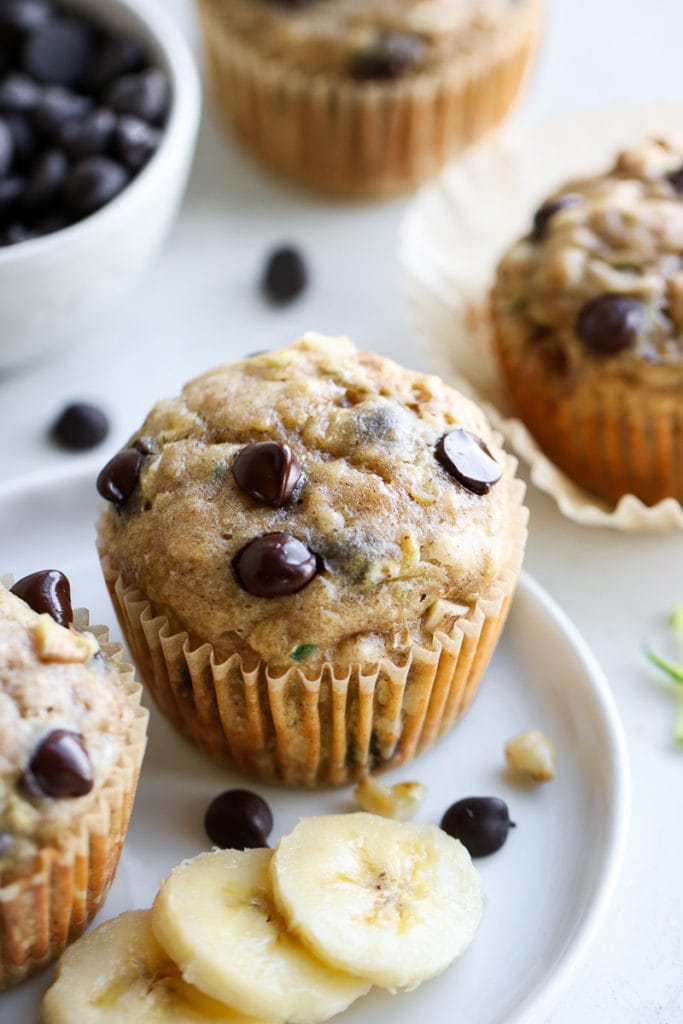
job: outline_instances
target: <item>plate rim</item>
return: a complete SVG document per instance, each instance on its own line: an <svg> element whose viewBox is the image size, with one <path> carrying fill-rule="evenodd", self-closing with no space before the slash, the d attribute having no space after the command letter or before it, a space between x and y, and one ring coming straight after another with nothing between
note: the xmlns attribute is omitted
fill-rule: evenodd
<svg viewBox="0 0 683 1024"><path fill-rule="evenodd" d="M618 882L625 855L629 832L631 805L631 773L627 742L615 697L606 675L597 658L568 615L546 589L527 570L522 570L516 591L550 622L563 636L581 666L591 700L593 715L607 740L603 752L609 780L608 814L599 867L593 879L593 893L566 948L548 975L544 975L523 998L521 1004L505 1019L505 1024L538 1024L538 1013L551 1011L583 961L607 914ZM29 496L32 491L55 486L68 481L78 486L92 480L103 463L101 456L88 453L75 464L68 462L17 476L0 483L0 507L13 499Z"/></svg>

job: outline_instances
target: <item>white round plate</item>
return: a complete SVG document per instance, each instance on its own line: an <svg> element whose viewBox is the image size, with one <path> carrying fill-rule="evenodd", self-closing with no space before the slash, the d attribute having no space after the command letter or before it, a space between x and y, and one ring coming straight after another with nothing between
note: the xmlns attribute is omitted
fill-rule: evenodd
<svg viewBox="0 0 683 1024"><path fill-rule="evenodd" d="M609 903L621 862L627 829L629 802L629 773L626 749L618 714L605 677L580 636L543 590L529 576L522 577L502 639L473 707L461 723L431 751L392 777L421 780L429 793L417 819L436 823L451 802L469 795L498 795L507 801L516 825L500 852L476 862L484 881L487 908L473 947L442 976L407 994L370 993L342 1017L344 1024L410 1024L418 1018L436 1024L518 1024L536 1022L586 950ZM209 765L153 712L150 725L150 739L133 816L117 877L99 921L130 908L149 907L162 877L182 859L211 847L201 824L210 799L225 788L245 785L245 779ZM96 516L95 469L90 460L71 469L17 483L0 493L0 571L20 576L42 568L60 568L70 576L74 604L90 607L93 622L114 622L96 557L93 524ZM545 786L527 787L513 783L505 773L503 748L507 738L532 727L539 727L557 744L558 778ZM272 805L275 821L271 843L291 829L300 816L352 809L351 790L289 791L253 784ZM50 969L17 989L0 996L0 1021L33 1024Z"/></svg>

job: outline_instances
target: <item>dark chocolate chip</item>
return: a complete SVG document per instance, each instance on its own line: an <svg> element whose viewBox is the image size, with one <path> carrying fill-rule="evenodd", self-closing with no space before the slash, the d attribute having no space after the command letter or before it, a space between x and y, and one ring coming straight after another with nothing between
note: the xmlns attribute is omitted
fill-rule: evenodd
<svg viewBox="0 0 683 1024"><path fill-rule="evenodd" d="M586 303L579 312L576 323L577 334L588 348L597 353L607 355L619 352L629 347L635 340L647 317L647 311L643 302L636 298L616 293L604 293Z"/></svg>
<svg viewBox="0 0 683 1024"><path fill-rule="evenodd" d="M24 785L29 793L56 798L79 797L87 794L93 789L94 779L92 765L82 736L78 733L62 729L56 729L49 733L41 742L32 757L23 779Z"/></svg>
<svg viewBox="0 0 683 1024"><path fill-rule="evenodd" d="M100 108L89 113L79 119L71 120L64 125L61 134L61 142L70 157L76 160L106 154L111 148L117 123L116 115L110 110L106 108Z"/></svg>
<svg viewBox="0 0 683 1024"><path fill-rule="evenodd" d="M13 160L14 152L14 143L13 136L8 124L4 119L0 118L0 180L8 174Z"/></svg>
<svg viewBox="0 0 683 1024"><path fill-rule="evenodd" d="M288 246L278 247L269 257L265 266L261 285L263 292L272 303L283 305L289 303L300 295L307 285L308 273L305 261L301 253L295 248Z"/></svg>
<svg viewBox="0 0 683 1024"><path fill-rule="evenodd" d="M315 555L300 541L288 533L274 532L256 537L238 552L233 561L234 572L241 587L255 596L271 598L294 594L311 582L318 570L318 561Z"/></svg>
<svg viewBox="0 0 683 1024"><path fill-rule="evenodd" d="M30 113L36 108L42 95L42 88L29 76L21 72L10 72L0 82L0 112L7 113Z"/></svg>
<svg viewBox="0 0 683 1024"><path fill-rule="evenodd" d="M41 154L34 165L33 171L27 181L24 197L24 203L27 209L33 211L45 210L58 200L65 183L69 169L69 164L66 156L60 149L50 149Z"/></svg>
<svg viewBox="0 0 683 1024"><path fill-rule="evenodd" d="M212 800L205 814L204 823L206 834L213 844L221 848L241 850L268 846L267 839L273 827L273 816L269 805L257 794L248 790L236 789L223 792Z"/></svg>
<svg viewBox="0 0 683 1024"><path fill-rule="evenodd" d="M107 86L113 79L142 70L147 61L147 57L144 45L140 40L130 37L122 37L107 40L103 45L95 57L92 68L87 80L87 84L90 89L97 92Z"/></svg>
<svg viewBox="0 0 683 1024"><path fill-rule="evenodd" d="M676 171L669 175L668 179L675 191L680 194L683 194L683 166Z"/></svg>
<svg viewBox="0 0 683 1024"><path fill-rule="evenodd" d="M43 83L72 87L76 86L85 79L93 61L96 38L94 29L82 18L70 16L58 16L47 21L28 36L23 51L23 69Z"/></svg>
<svg viewBox="0 0 683 1024"><path fill-rule="evenodd" d="M64 228L69 226L70 222L66 215L59 211L54 211L45 214L34 221L32 226L37 235L40 236L51 234Z"/></svg>
<svg viewBox="0 0 683 1024"><path fill-rule="evenodd" d="M297 458L292 452L288 445L273 441L251 443L238 452L234 460L232 469L235 480L242 489L253 498L273 507L281 507L289 501L301 476L301 466Z"/></svg>
<svg viewBox="0 0 683 1024"><path fill-rule="evenodd" d="M123 190L129 180L128 172L121 164L107 157L90 157L78 162L71 171L65 184L64 193L68 209L74 214L82 217L93 213L108 203Z"/></svg>
<svg viewBox="0 0 683 1024"><path fill-rule="evenodd" d="M20 579L11 588L11 592L26 603L36 612L40 614L48 613L60 626L68 626L73 620L70 584L66 575L58 570L45 570L35 572Z"/></svg>
<svg viewBox="0 0 683 1024"><path fill-rule="evenodd" d="M119 452L107 463L98 476L96 485L99 493L102 497L118 506L122 505L130 498L137 486L143 462L143 454L134 448L128 448Z"/></svg>
<svg viewBox="0 0 683 1024"><path fill-rule="evenodd" d="M466 488L477 495L485 495L499 479L502 473L502 467L494 458L483 440L476 435L462 428L458 428L446 434L436 444L436 456L447 472Z"/></svg>
<svg viewBox="0 0 683 1024"><path fill-rule="evenodd" d="M568 193L545 202L537 211L534 216L531 237L535 242L540 242L546 237L548 225L552 218L560 211L575 205L581 201L581 196L577 194Z"/></svg>
<svg viewBox="0 0 683 1024"><path fill-rule="evenodd" d="M36 136L31 121L27 115L11 114L4 118L12 135L14 152L14 166L19 170L27 170L36 152Z"/></svg>
<svg viewBox="0 0 683 1024"><path fill-rule="evenodd" d="M115 149L117 155L131 172L136 173L145 165L159 146L162 136L161 131L138 118L124 115L119 120L116 131Z"/></svg>
<svg viewBox="0 0 683 1024"><path fill-rule="evenodd" d="M161 69L151 68L138 73L123 76L112 81L104 94L104 103L121 115L130 115L155 124L162 123L167 111L169 100L169 89L167 77Z"/></svg>
<svg viewBox="0 0 683 1024"><path fill-rule="evenodd" d="M380 33L368 48L358 51L353 57L350 70L353 77L361 81L396 79L410 72L423 60L426 50L426 44L420 36L407 33Z"/></svg>
<svg viewBox="0 0 683 1024"><path fill-rule="evenodd" d="M19 176L14 176L0 180L0 221L5 223L12 219L14 213L21 203L26 185L25 179Z"/></svg>
<svg viewBox="0 0 683 1024"><path fill-rule="evenodd" d="M52 15L54 6L44 0L3 0L0 4L0 41L17 42L21 37L45 24Z"/></svg>
<svg viewBox="0 0 683 1024"><path fill-rule="evenodd" d="M92 404L79 402L67 405L60 414L50 429L50 436L59 446L72 451L79 451L91 449L101 443L109 432L109 421L105 413L98 407Z"/></svg>
<svg viewBox="0 0 683 1024"><path fill-rule="evenodd" d="M480 857L490 855L501 847L508 837L509 829L516 826L510 819L507 805L502 799L494 797L469 797L456 802L447 809L439 825L448 835L462 842L472 857Z"/></svg>
<svg viewBox="0 0 683 1024"><path fill-rule="evenodd" d="M33 115L33 123L36 130L41 137L52 143L60 143L67 125L74 120L81 119L92 109L92 101L87 97L60 86L53 86L45 89Z"/></svg>

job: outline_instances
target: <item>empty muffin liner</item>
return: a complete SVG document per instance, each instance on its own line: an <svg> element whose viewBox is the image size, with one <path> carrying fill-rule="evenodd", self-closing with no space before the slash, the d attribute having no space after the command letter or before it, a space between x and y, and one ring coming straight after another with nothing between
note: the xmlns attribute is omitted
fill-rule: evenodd
<svg viewBox="0 0 683 1024"><path fill-rule="evenodd" d="M529 0L510 13L501 29L480 47L433 71L397 80L366 83L328 78L284 66L233 36L216 0L197 0L215 102L229 129L270 169L302 185L341 198L383 197L408 191L435 174L451 157L503 120L520 91L539 39L541 0Z"/></svg>
<svg viewBox="0 0 683 1024"><path fill-rule="evenodd" d="M300 786L341 785L359 778L371 770L392 769L422 752L451 727L470 705L503 627L520 568L526 536L527 511L522 504L524 485L518 480L512 483L509 565L465 617L455 620L446 632L436 631L430 647L414 645L406 664L398 666L387 660L340 671L329 661L313 679L297 666L277 675L263 662L248 670L237 653L220 663L209 643L193 646L186 632L172 632L169 621L137 587L122 580L102 546L100 552L104 575L119 621L141 675L158 706L176 730L212 760L267 781ZM510 473L516 461L510 458Z"/></svg>
<svg viewBox="0 0 683 1024"><path fill-rule="evenodd" d="M142 688L136 681L133 666L123 663L121 645L110 643L106 627L88 625L88 611L79 608L74 614L74 625L79 629L89 629L96 637L104 654L117 668L123 693L135 709L127 739L114 770L99 791L93 806L66 830L55 845L42 847L29 864L14 871L7 869L0 874L0 991L11 987L56 959L68 944L80 936L102 905L115 875L131 812L145 748L148 713L140 704Z"/></svg>

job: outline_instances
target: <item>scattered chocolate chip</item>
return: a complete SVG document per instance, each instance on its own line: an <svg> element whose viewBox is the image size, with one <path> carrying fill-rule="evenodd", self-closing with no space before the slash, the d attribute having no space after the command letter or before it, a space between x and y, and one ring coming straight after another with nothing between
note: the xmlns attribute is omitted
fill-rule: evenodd
<svg viewBox="0 0 683 1024"><path fill-rule="evenodd" d="M678 193L683 193L683 166L676 171L669 175L668 179L674 189Z"/></svg>
<svg viewBox="0 0 683 1024"><path fill-rule="evenodd" d="M104 155L111 147L117 125L116 115L106 107L92 111L81 118L68 121L63 127L61 133L61 142L69 156L76 161L88 157Z"/></svg>
<svg viewBox="0 0 683 1024"><path fill-rule="evenodd" d="M255 499L273 507L281 507L289 501L301 476L301 465L287 444L271 441L251 443L239 451L233 462L233 475L239 486L248 494Z"/></svg>
<svg viewBox="0 0 683 1024"><path fill-rule="evenodd" d="M60 86L52 86L45 89L33 115L33 124L40 137L51 143L61 143L66 126L72 121L83 118L92 108L92 101L86 97Z"/></svg>
<svg viewBox="0 0 683 1024"><path fill-rule="evenodd" d="M502 467L494 458L483 440L476 435L459 427L445 435L436 443L436 457L447 472L466 488L477 495L485 495L499 479L502 473Z"/></svg>
<svg viewBox="0 0 683 1024"><path fill-rule="evenodd" d="M137 172L145 165L159 146L162 135L161 131L138 118L130 116L122 116L119 120L116 131L115 149L118 156L130 171Z"/></svg>
<svg viewBox="0 0 683 1024"><path fill-rule="evenodd" d="M33 212L45 210L57 201L64 186L69 170L69 164L66 156L60 149L52 149L44 152L35 163L31 174L27 181L24 196L24 203L27 209Z"/></svg>
<svg viewBox="0 0 683 1024"><path fill-rule="evenodd" d="M239 584L247 592L259 597L272 598L294 594L311 582L318 570L318 561L315 555L300 541L288 533L274 532L256 537L240 550L233 560L233 568Z"/></svg>
<svg viewBox="0 0 683 1024"><path fill-rule="evenodd" d="M576 323L577 334L588 348L600 354L607 355L619 352L627 348L634 342L646 319L647 311L643 302L636 298L615 293L604 293L586 303L579 312Z"/></svg>
<svg viewBox="0 0 683 1024"><path fill-rule="evenodd" d="M60 626L68 626L73 620L70 584L65 574L58 570L44 570L32 573L18 580L10 589L12 593L23 601L38 614L49 614Z"/></svg>
<svg viewBox="0 0 683 1024"><path fill-rule="evenodd" d="M0 112L7 113L30 113L37 107L42 94L42 89L31 77L20 72L10 72L0 82Z"/></svg>
<svg viewBox="0 0 683 1024"><path fill-rule="evenodd" d="M87 794L93 789L94 777L91 762L82 736L78 733L62 729L56 729L49 733L41 742L35 752L23 777L23 783L28 792L38 795L56 798L79 797Z"/></svg>
<svg viewBox="0 0 683 1024"><path fill-rule="evenodd" d="M24 46L22 63L25 71L42 83L72 87L77 85L85 79L94 56L95 40L95 30L83 19L73 16L57 16L48 20L29 35Z"/></svg>
<svg viewBox="0 0 683 1024"><path fill-rule="evenodd" d="M129 180L129 176L125 168L119 163L107 157L90 157L78 162L71 171L65 184L64 193L68 208L77 216L82 217L95 212L107 204L122 191Z"/></svg>
<svg viewBox="0 0 683 1024"><path fill-rule="evenodd" d="M88 87L94 91L102 90L113 79L142 70L146 62L146 54L144 46L140 40L130 37L121 37L106 41L97 54L87 81Z"/></svg>
<svg viewBox="0 0 683 1024"><path fill-rule="evenodd" d="M495 797L471 797L460 800L449 807L441 820L440 827L450 836L461 841L472 857L486 856L498 850L505 843L510 828L516 825L510 821L508 807L504 801Z"/></svg>
<svg viewBox="0 0 683 1024"><path fill-rule="evenodd" d="M102 497L120 507L130 498L137 486L142 466L143 456L141 452L134 448L128 448L117 453L104 467L98 476L96 485L99 493Z"/></svg>
<svg viewBox="0 0 683 1024"><path fill-rule="evenodd" d="M296 248L288 246L282 246L273 251L266 263L261 284L262 290L267 298L275 304L283 305L288 303L299 296L306 287L308 279L308 273L306 264L302 255Z"/></svg>
<svg viewBox="0 0 683 1024"><path fill-rule="evenodd" d="M575 205L581 201L581 196L573 193L568 193L545 202L537 211L534 216L531 237L534 242L541 242L546 236L549 223L554 216L560 211Z"/></svg>
<svg viewBox="0 0 683 1024"><path fill-rule="evenodd" d="M164 72L157 68L151 68L138 73L123 76L112 81L104 95L104 103L121 115L130 115L155 124L162 123L167 111L169 100L169 89L167 77Z"/></svg>
<svg viewBox="0 0 683 1024"><path fill-rule="evenodd" d="M109 421L105 413L98 407L91 404L78 402L67 405L62 411L50 429L50 436L59 446L72 451L79 451L91 449L101 443L109 432Z"/></svg>
<svg viewBox="0 0 683 1024"><path fill-rule="evenodd" d="M412 71L424 57L426 50L426 44L420 36L407 33L384 32L378 35L368 48L358 51L353 57L350 70L355 79L362 81L396 79Z"/></svg>
<svg viewBox="0 0 683 1024"><path fill-rule="evenodd" d="M0 40L16 43L21 37L38 28L42 25L53 15L53 5L43 0L2 0L0 7Z"/></svg>
<svg viewBox="0 0 683 1024"><path fill-rule="evenodd" d="M6 121L0 118L0 179L4 178L8 173L12 163L14 154L14 140L10 129Z"/></svg>
<svg viewBox="0 0 683 1024"><path fill-rule="evenodd" d="M257 794L248 790L236 789L223 792L212 800L205 814L204 827L207 835L213 844L221 848L241 850L268 846L267 839L273 827L273 816L269 805Z"/></svg>

